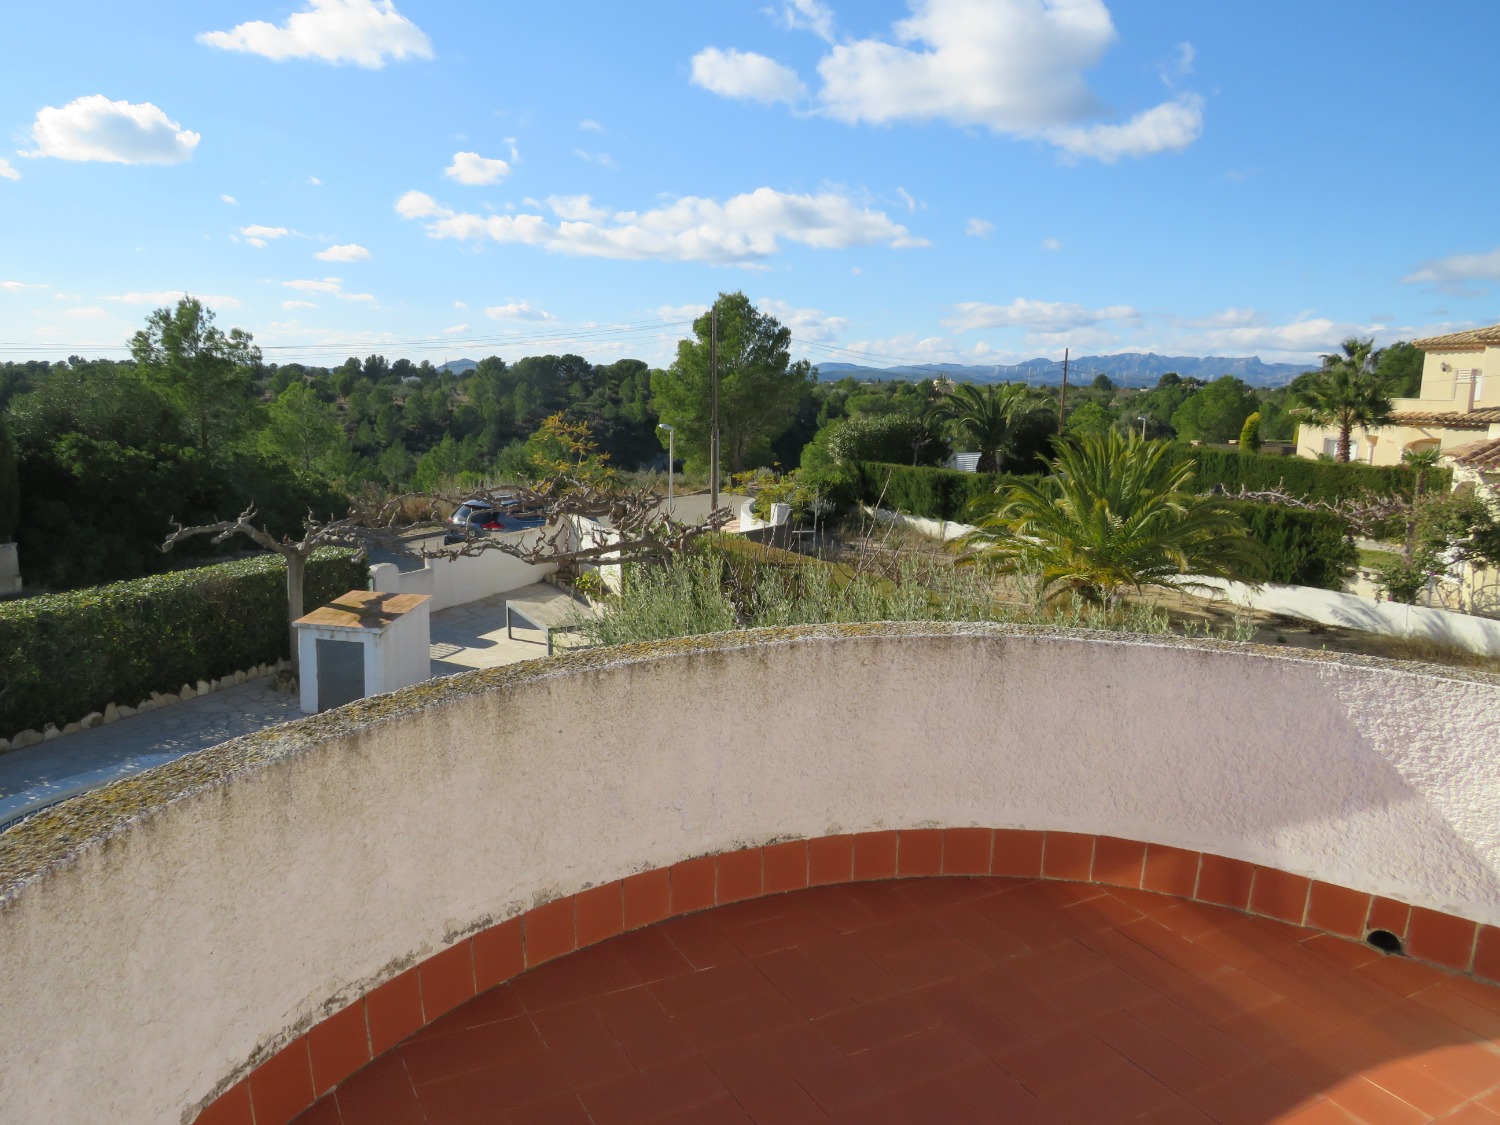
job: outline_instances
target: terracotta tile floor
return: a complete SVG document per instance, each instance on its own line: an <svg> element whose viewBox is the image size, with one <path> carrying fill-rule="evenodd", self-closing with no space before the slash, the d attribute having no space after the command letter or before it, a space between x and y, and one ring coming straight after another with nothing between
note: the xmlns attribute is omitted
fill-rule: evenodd
<svg viewBox="0 0 1500 1125"><path fill-rule="evenodd" d="M379 1058L299 1118L304 1125L466 1124L593 1125L844 1122L866 1125L982 1122L1335 1123L1500 1122L1500 990L1358 945L1227 910L1134 891L996 878L942 878L824 887L728 906L639 930L540 967L477 997Z"/></svg>

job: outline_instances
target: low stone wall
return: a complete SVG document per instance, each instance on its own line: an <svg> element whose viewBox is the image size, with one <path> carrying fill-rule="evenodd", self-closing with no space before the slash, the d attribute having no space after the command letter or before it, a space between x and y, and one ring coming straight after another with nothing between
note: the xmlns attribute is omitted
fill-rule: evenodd
<svg viewBox="0 0 1500 1125"><path fill-rule="evenodd" d="M1040 833L1059 842L1057 877L1096 877L1101 839L1113 869L1156 847L1181 894L1214 871L1249 872L1245 905L1324 925L1312 914L1318 885L1351 931L1408 907L1413 951L1461 969L1488 966L1500 922L1500 680L1364 659L1207 643L953 624L769 630L570 655L428 683L191 756L56 807L0 836L0 1017L27 1034L0 1039L0 1082L18 1120L188 1121L262 1064L302 1067L316 1039L416 988L420 1013L426 972L443 996L510 920L543 918L562 943L562 913L577 934L589 888L625 887L641 872L719 870L700 856L751 854L766 868L771 844L836 836L896 849L905 835L928 864L936 828ZM735 700L767 701L776 724L739 722Z"/></svg>

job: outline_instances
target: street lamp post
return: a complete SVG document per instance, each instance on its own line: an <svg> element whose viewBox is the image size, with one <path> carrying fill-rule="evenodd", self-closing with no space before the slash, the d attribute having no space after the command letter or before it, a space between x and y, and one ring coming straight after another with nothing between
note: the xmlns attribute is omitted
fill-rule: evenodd
<svg viewBox="0 0 1500 1125"><path fill-rule="evenodd" d="M1148 419L1146 416L1138 416L1136 420L1141 423L1141 434L1143 441L1146 437L1146 431Z"/></svg>
<svg viewBox="0 0 1500 1125"><path fill-rule="evenodd" d="M673 477L675 458L674 454L675 444L675 430L673 426L665 423L659 423L658 427L669 434L668 492L667 504L669 517L674 514Z"/></svg>

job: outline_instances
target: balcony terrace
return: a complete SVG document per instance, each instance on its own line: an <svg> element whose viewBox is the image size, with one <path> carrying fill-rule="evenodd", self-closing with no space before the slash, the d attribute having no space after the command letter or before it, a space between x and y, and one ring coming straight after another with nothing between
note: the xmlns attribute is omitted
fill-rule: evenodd
<svg viewBox="0 0 1500 1125"><path fill-rule="evenodd" d="M15 1030L0 1046L6 1116L29 1121L211 1122L588 1121L1487 1121L1500 1107L1500 855L1500 680L1419 666L1223 644L1006 627L918 624L782 629L593 652L451 677L228 743L56 806L0 837L0 1013Z"/></svg>

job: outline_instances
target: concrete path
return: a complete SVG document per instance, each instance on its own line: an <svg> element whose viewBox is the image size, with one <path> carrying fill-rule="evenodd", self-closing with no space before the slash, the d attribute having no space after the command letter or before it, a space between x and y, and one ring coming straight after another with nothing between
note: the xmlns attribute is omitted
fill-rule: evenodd
<svg viewBox="0 0 1500 1125"><path fill-rule="evenodd" d="M0 754L0 830L24 816L80 793L224 741L302 717L297 696L276 694L267 678L58 738L32 748ZM547 649L541 633L517 631L515 640L506 639L505 598L539 590L555 593L557 588L543 584L435 613L431 619L431 676L443 676L543 657ZM570 634L557 634L554 647L563 648L579 642Z"/></svg>

